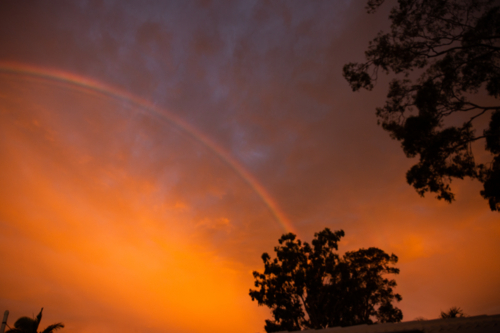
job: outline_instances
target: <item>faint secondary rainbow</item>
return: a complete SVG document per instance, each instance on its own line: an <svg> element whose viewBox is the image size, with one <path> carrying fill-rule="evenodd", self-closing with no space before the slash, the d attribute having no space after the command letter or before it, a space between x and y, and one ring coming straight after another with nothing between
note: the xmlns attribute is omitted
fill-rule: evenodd
<svg viewBox="0 0 500 333"><path fill-rule="evenodd" d="M247 184L257 193L272 213L279 224L288 232L297 233L289 220L273 199L259 182L236 160L231 155L201 132L180 118L156 106L144 99L122 90L76 74L53 69L48 69L16 62L0 62L0 73L23 75L38 78L70 84L74 86L95 92L116 100L125 100L129 101L164 121L174 124L190 136L207 147L244 179Z"/></svg>

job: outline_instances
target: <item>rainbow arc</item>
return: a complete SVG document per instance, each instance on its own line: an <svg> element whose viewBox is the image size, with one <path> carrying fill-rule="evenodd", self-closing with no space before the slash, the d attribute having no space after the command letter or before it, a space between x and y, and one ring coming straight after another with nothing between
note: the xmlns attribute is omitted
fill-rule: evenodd
<svg viewBox="0 0 500 333"><path fill-rule="evenodd" d="M150 102L131 93L105 84L95 80L69 72L62 71L55 69L49 69L16 62L0 62L0 73L13 74L59 82L97 93L115 100L121 101L125 100L163 121L174 124L188 135L208 148L237 173L259 196L285 231L297 234L294 227L275 201L266 190L244 166L235 159L225 150L204 134L176 115L169 112L154 105Z"/></svg>

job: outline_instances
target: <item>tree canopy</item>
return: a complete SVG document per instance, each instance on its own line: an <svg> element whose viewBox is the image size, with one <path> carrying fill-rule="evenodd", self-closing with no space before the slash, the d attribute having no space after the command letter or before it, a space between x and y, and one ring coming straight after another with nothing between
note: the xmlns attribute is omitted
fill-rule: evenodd
<svg viewBox="0 0 500 333"><path fill-rule="evenodd" d="M366 62L346 64L342 72L354 91L373 88L380 72L396 74L390 85L386 103L376 111L381 126L390 133L391 137L399 141L407 157L419 157L419 162L408 171L406 177L409 184L422 196L427 192L436 193L438 198L450 202L455 199L449 183L455 178L462 179L466 177L480 181L484 186L480 193L489 203L491 210L500 212L500 106L498 99L500 92L500 7L496 0L398 0L389 17L392 23L390 33L381 32L370 43L365 53ZM367 12L375 12L385 0L368 0ZM472 144L477 141L483 143L484 150L473 154ZM483 163L476 161L479 155Z"/></svg>
<svg viewBox="0 0 500 333"><path fill-rule="evenodd" d="M6 333L37 333L37 332L42 316L43 307L40 312L35 319L28 317L20 317L14 324L14 328L8 330ZM40 333L51 333L56 330L65 327L62 323L51 324Z"/></svg>
<svg viewBox="0 0 500 333"><path fill-rule="evenodd" d="M399 269L392 266L398 259L394 254L390 255L377 248L361 249L357 251L347 252L341 257L337 253L339 240L345 235L342 230L333 232L327 228L316 234L310 246L307 242L302 242L292 233L285 234L279 240L279 245L274 248L277 257L272 260L268 253L263 253L264 273L254 272L256 290L249 289L251 298L259 304L269 307L272 311L273 319L265 321L265 332L290 331L362 324L371 324L377 322L398 322L402 320L402 311L391 304L394 300L399 301L403 298L392 289L396 286L395 280L387 279L386 274L399 274Z"/></svg>

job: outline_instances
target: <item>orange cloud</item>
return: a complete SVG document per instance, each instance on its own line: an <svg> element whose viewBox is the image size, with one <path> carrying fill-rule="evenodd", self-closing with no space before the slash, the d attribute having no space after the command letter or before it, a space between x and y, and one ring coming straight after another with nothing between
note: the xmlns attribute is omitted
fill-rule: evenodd
<svg viewBox="0 0 500 333"><path fill-rule="evenodd" d="M73 132L72 124L46 113L48 105L32 105L28 100L2 114L1 131L10 138L0 142L2 154L0 197L3 203L0 209L3 232L1 237L0 252L5 259L3 268L12 274L1 275L0 285L9 287L2 290L4 300L43 303L63 302L70 293L72 301L83 298L83 306L100 308L104 313L90 314L101 316L115 312L116 319L130 325L130 317L142 321L142 327L162 330L166 327L187 332L204 330L230 332L237 326L245 330L258 324L249 323L250 299L241 290L247 289L249 277L229 259L218 254L203 233L197 233L199 229L227 230L231 225L229 217L220 217L221 206L208 209L206 217L200 220L193 212L197 205L216 204L223 199L225 190L218 189L223 183L201 185L198 192L187 193L171 188L171 193L162 189L162 184L153 182L150 174L139 173L134 168L133 149L113 140L101 141L98 133L93 142L92 132L95 125L120 135L111 122L105 126L93 118L85 132ZM164 177L172 176L174 183L185 183L186 175L177 171L173 175L164 169ZM201 161L200 168L212 172L211 167ZM73 327L73 332L86 332L84 327ZM139 131L139 140L152 140ZM111 155L100 154L104 145ZM92 101L86 100L85 107L92 108ZM59 301L53 300L50 294L58 295Z"/></svg>

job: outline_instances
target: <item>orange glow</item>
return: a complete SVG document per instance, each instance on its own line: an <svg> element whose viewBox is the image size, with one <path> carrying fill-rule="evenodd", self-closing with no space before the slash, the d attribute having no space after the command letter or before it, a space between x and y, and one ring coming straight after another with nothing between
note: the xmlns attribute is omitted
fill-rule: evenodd
<svg viewBox="0 0 500 333"><path fill-rule="evenodd" d="M1 283L10 287L2 289L2 296L8 299L29 299L36 303L50 304L50 293L58 296L51 301L75 304L81 298L107 313L117 311L128 327L134 320L140 320L143 327L181 329L187 332L204 330L230 333L232 327L247 327L249 318L246 314L253 305L242 290L248 289L249 277L242 265L219 255L200 231L231 228L231 220L218 212L205 216L194 214L192 200L199 200L196 194L193 199L172 197L160 189L151 179L149 174L139 174L126 164L135 162L125 146L117 147L116 153L109 147L112 157L92 150L93 144L101 148L107 144L92 136L77 138L72 142L61 140L66 127L41 104L30 104L34 98L16 100L16 104L2 111L1 132L10 139L0 141L2 154L0 179L2 186L0 216L3 221L0 248L3 259L3 269L16 275L4 274ZM82 108L102 108L102 102L83 95L87 101L79 99ZM96 122L96 118L88 118L90 132L96 126L110 126ZM215 188L211 185L206 187L209 195ZM88 142L77 142L82 139L91 138ZM142 132L142 139L151 140ZM44 87L49 94L52 87Z"/></svg>
<svg viewBox="0 0 500 333"><path fill-rule="evenodd" d="M405 321L417 317L436 318L441 311L457 305L470 315L500 314L500 214L489 211L476 181L453 181L457 201L450 205L429 195L422 199L405 182L405 173L415 161L405 157L398 142L391 139L376 123L375 108L384 104L383 89L354 95L341 75L343 63L357 60L365 48L359 36L368 37L388 22L364 15L364 1L306 1L225 1L154 1L146 7L142 1L66 1L44 2L0 1L0 233L0 311L10 310L9 323L45 308L41 328L61 320L66 326L61 333L163 333L262 333L270 311L252 302L248 294L254 283L251 271L262 270L262 252L272 253L279 237L287 231L296 232L304 242L326 227L347 233L339 244L339 253L374 246L399 257L400 275L396 277Z"/></svg>

